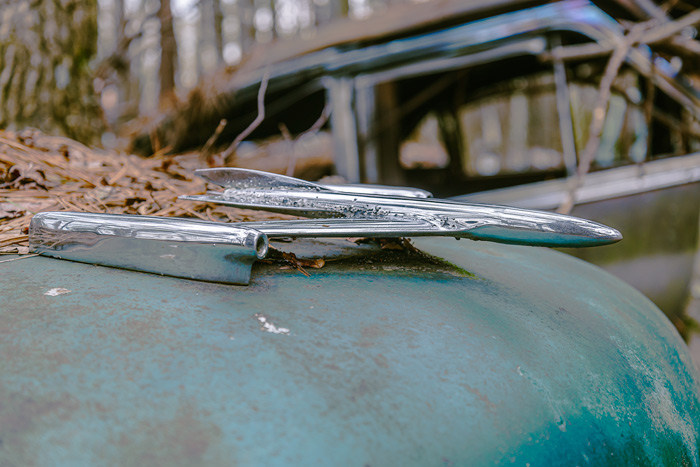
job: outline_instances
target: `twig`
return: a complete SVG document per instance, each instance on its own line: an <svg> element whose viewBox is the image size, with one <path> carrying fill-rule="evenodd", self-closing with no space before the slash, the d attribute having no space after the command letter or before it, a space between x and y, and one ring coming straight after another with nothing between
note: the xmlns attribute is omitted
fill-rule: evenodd
<svg viewBox="0 0 700 467"><path fill-rule="evenodd" d="M201 151L200 160L208 163L210 158L210 152L212 147L218 139L222 132L225 128L227 124L227 119L221 119L216 129L210 138L206 142Z"/></svg>
<svg viewBox="0 0 700 467"><path fill-rule="evenodd" d="M568 214L574 206L576 193L583 181L584 176L588 173L598 150L607 112L607 107L610 99L612 85L629 51L638 41L648 24L642 23L634 26L615 50L607 63L605 71L600 83L597 98L593 109L591 122L589 128L588 139L580 158L576 174L571 183L566 199L558 208L557 212Z"/></svg>
<svg viewBox="0 0 700 467"><path fill-rule="evenodd" d="M299 139L305 135L319 131L328 120L330 116L331 105L329 101L324 107L319 117L310 128L305 131L296 138Z"/></svg>
<svg viewBox="0 0 700 467"><path fill-rule="evenodd" d="M264 105L265 94L268 86L270 73L268 69L263 75L257 97L257 106L258 114L251 124L239 134L225 151L221 153L221 158L224 161L228 160L231 155L235 152L239 144L247 137L261 124L265 117L265 103Z"/></svg>
<svg viewBox="0 0 700 467"><path fill-rule="evenodd" d="M285 123L280 123L278 127L282 135L288 149L289 155L286 173L287 176L293 176L296 164L297 156L294 140L288 128Z"/></svg>
<svg viewBox="0 0 700 467"><path fill-rule="evenodd" d="M652 44L664 41L671 37L679 33L685 28L694 26L700 23L700 9L692 12L674 21L669 21L655 28L650 29L641 39L641 43Z"/></svg>
<svg viewBox="0 0 700 467"><path fill-rule="evenodd" d="M318 119L306 130L297 136L296 140L299 140L308 134L315 133L319 131L328 120L330 116L331 108L330 102L327 102L323 109ZM287 176L293 176L295 170L297 159L297 154L293 145L286 173ZM282 131L284 137L287 139L289 132L285 125L283 129L287 131L287 135Z"/></svg>
<svg viewBox="0 0 700 467"><path fill-rule="evenodd" d="M650 76L646 83L646 93L644 105L644 110L645 120L647 127L647 137L646 146L647 144L645 159L649 158L651 155L653 131L653 127L652 122L654 114L654 102L656 93L655 78L656 72L655 55L652 55L652 60L650 60Z"/></svg>
<svg viewBox="0 0 700 467"><path fill-rule="evenodd" d="M687 38L680 38L675 36L686 28L700 24L700 10L696 10L674 21L668 21L653 27L649 26L658 24L656 20L639 24L633 28L646 26L646 30L641 35L635 43L639 44L656 45L663 42L669 41L674 45L685 48L692 52L697 50L697 41ZM559 59L566 60L590 58L605 55L615 51L622 44L609 44L603 45L596 43L584 44L561 47L541 56L544 60Z"/></svg>

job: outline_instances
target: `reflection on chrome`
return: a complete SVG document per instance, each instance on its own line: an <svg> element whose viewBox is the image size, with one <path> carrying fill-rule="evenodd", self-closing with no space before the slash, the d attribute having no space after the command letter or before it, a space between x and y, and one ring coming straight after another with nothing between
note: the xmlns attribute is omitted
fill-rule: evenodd
<svg viewBox="0 0 700 467"><path fill-rule="evenodd" d="M602 245L619 241L622 237L617 230L588 220L552 213L501 206L470 204L431 198L429 193L406 188L321 185L275 174L243 169L223 168L197 171L210 181L222 185L225 191L181 198L304 216L313 219L252 222L229 224L190 219L108 214L65 212L48 212L35 215L31 222L29 235L31 252L58 258L200 280L246 285L250 279L252 264L267 255L269 237L384 237L445 236L528 245L565 247Z"/></svg>
<svg viewBox="0 0 700 467"><path fill-rule="evenodd" d="M208 281L238 284L247 284L250 279L251 268L254 261L265 257L268 247L267 237L261 232L245 227L189 219L107 214L67 212L48 212L35 215L32 219L29 232L30 248L32 252L64 259Z"/></svg>
<svg viewBox="0 0 700 467"><path fill-rule="evenodd" d="M239 225L262 231L270 237L358 236L379 237L444 236L539 246L562 247L579 247L603 245L619 241L622 237L617 230L592 221L554 213L499 206L472 204L414 196L398 196L392 193L372 194L344 190L344 185L325 186L284 176L246 169L232 168L203 169L196 172L211 182L221 185L225 190L204 195L182 196L183 199L217 203L243 208L250 208L324 219L321 223L316 220L281 221L258 223L243 223Z"/></svg>

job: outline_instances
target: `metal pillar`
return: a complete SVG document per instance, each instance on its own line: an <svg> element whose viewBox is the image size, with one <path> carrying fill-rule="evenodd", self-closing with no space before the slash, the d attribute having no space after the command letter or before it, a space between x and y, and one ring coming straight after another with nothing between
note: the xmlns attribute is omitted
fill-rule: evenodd
<svg viewBox="0 0 700 467"><path fill-rule="evenodd" d="M337 173L351 183L361 183L360 163L358 145L358 135L354 112L354 79L345 77L328 78L323 81L327 91L327 98L331 105L331 123L333 130L333 138L334 160Z"/></svg>

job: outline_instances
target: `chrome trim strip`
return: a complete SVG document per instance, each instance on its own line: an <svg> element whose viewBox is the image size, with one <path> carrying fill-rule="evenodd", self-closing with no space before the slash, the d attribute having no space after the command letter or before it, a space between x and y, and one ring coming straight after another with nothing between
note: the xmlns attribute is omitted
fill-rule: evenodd
<svg viewBox="0 0 700 467"><path fill-rule="evenodd" d="M591 203L608 199L624 197L681 185L700 182L700 153L651 161L637 165L608 169L590 173L585 176L582 186L577 190L575 198L577 205ZM531 209L554 209L560 206L568 195L568 190L572 179L559 179L458 196L451 199L458 201L480 203L497 203Z"/></svg>
<svg viewBox="0 0 700 467"><path fill-rule="evenodd" d="M319 186L329 190L345 192L346 193L353 193L371 195L378 195L402 197L417 198L433 198L432 192L420 189L407 187L398 187L375 184L319 184Z"/></svg>
<svg viewBox="0 0 700 467"><path fill-rule="evenodd" d="M427 60L400 66L383 71L361 74L354 79L357 87L371 86L399 79L405 79L479 65L499 60L526 55L539 55L546 51L546 40L542 37L535 37L530 39L521 39L516 42L507 43L496 48L454 57L444 57Z"/></svg>

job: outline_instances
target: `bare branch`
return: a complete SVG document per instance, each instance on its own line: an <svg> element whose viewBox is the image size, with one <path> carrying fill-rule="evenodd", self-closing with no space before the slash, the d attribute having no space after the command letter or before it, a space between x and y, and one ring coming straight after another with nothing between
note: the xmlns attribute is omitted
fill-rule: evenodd
<svg viewBox="0 0 700 467"><path fill-rule="evenodd" d="M618 45L607 63L605 71L600 83L598 93L592 114L592 118L589 128L588 139L580 158L576 176L573 180L567 198L562 204L557 211L561 213L569 213L574 205L576 192L583 182L583 178L588 172L598 150L607 112L607 108L611 94L612 85L629 51L639 40L648 25L644 22L633 27L631 31L627 34L622 42Z"/></svg>
<svg viewBox="0 0 700 467"><path fill-rule="evenodd" d="M653 44L664 41L679 33L685 28L694 26L700 23L700 8L674 21L669 21L657 27L651 29L641 37L640 43Z"/></svg>
<svg viewBox="0 0 700 467"><path fill-rule="evenodd" d="M637 42L638 44L657 45L667 41L679 48L683 48L692 53L696 53L700 48L700 43L692 39L676 36L686 28L700 24L700 8L674 21L667 21L662 24L654 26L658 21L652 20L638 25L646 25L646 29ZM614 51L618 46L614 44L603 45L596 43L588 43L563 47L559 47L547 54L541 55L544 60L560 59L565 60L591 58L606 55Z"/></svg>
<svg viewBox="0 0 700 467"><path fill-rule="evenodd" d="M318 132L328 120L330 116L331 108L330 102L327 102L322 111L318 119L306 130L297 136L295 140L297 141L304 137L305 135ZM293 176L296 167L297 157L296 149L294 145L289 131L285 125L281 124L280 129L284 138L292 143L290 156L286 173L287 176Z"/></svg>
<svg viewBox="0 0 700 467"><path fill-rule="evenodd" d="M264 103L265 95L269 81L269 69L263 75L257 97L257 106L258 114L251 124L238 135L227 149L221 154L221 158L224 161L228 160L230 156L234 154L237 148L243 140L247 137L264 121L265 115L265 105Z"/></svg>
<svg viewBox="0 0 700 467"><path fill-rule="evenodd" d="M306 135L307 134L314 133L320 130L323 126L329 119L331 110L331 105L329 101L324 107L321 114L317 120L313 123L311 127L299 135L297 138L298 139Z"/></svg>
<svg viewBox="0 0 700 467"><path fill-rule="evenodd" d="M208 163L210 158L211 152L210 154L211 149L228 123L226 119L221 119L216 129L210 138L207 140L200 153L200 161Z"/></svg>

